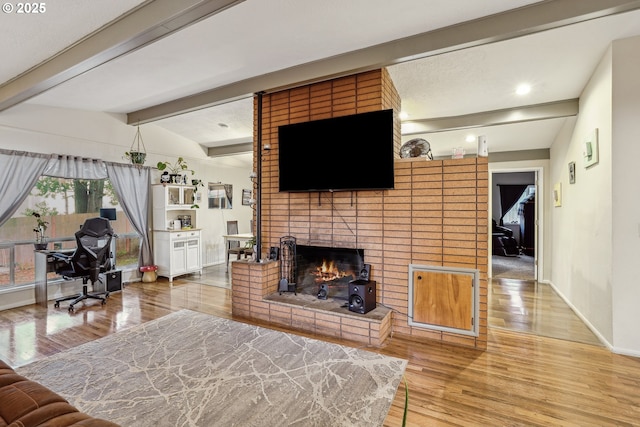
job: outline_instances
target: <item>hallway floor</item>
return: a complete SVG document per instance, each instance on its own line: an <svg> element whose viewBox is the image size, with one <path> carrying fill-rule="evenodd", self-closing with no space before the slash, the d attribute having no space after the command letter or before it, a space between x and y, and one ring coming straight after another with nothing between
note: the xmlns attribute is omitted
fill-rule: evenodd
<svg viewBox="0 0 640 427"><path fill-rule="evenodd" d="M501 328L520 332L524 332L548 337L597 345L603 345L597 337L549 285L530 280L502 279L492 279L490 282L488 323L490 328Z"/></svg>

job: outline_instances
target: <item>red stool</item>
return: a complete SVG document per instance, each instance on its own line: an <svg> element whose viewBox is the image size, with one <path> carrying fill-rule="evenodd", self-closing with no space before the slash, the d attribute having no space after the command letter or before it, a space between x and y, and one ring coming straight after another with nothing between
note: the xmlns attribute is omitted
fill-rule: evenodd
<svg viewBox="0 0 640 427"><path fill-rule="evenodd" d="M157 279L157 274L156 272L158 268L156 265L151 265L147 266L142 266L138 269L143 273L141 281L146 283L155 282Z"/></svg>

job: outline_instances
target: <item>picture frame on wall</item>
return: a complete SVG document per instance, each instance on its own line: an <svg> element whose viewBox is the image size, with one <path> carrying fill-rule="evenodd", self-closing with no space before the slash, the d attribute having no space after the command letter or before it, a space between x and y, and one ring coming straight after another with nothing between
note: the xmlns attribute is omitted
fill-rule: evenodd
<svg viewBox="0 0 640 427"><path fill-rule="evenodd" d="M249 204L250 206L251 194L251 190L249 189L243 189L242 192L242 205L248 206Z"/></svg>
<svg viewBox="0 0 640 427"><path fill-rule="evenodd" d="M575 177L576 171L576 166L575 162L571 162L568 164L569 172L569 183L571 184L575 184L576 176Z"/></svg>

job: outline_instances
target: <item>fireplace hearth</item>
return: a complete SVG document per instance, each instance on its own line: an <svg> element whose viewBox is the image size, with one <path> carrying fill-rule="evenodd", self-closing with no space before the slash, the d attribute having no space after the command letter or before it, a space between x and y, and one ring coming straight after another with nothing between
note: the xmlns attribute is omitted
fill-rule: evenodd
<svg viewBox="0 0 640 427"><path fill-rule="evenodd" d="M322 298L348 300L348 283L352 280L357 279L364 265L364 249L338 248L315 246L297 245L297 293L316 296Z"/></svg>

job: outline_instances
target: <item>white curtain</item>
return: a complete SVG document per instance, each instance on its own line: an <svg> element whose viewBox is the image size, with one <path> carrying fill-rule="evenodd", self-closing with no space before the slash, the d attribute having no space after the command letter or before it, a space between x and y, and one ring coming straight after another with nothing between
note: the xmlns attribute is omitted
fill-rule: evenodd
<svg viewBox="0 0 640 427"><path fill-rule="evenodd" d="M100 160L63 155L48 155L0 149L0 209L0 225L4 224L12 216L34 187L39 177L43 175L71 179L110 179L124 212L135 229L142 237L140 260L140 265L153 265L153 256L149 235L148 217L150 176L150 168L116 163L106 163Z"/></svg>
<svg viewBox="0 0 640 427"><path fill-rule="evenodd" d="M103 161L99 160L63 155L53 155L49 161L43 175L54 177L69 179L76 179L99 180L108 178L106 167Z"/></svg>
<svg viewBox="0 0 640 427"><path fill-rule="evenodd" d="M0 226L10 219L27 197L37 181L42 174L51 156L41 154L22 152L11 150L0 150Z"/></svg>
<svg viewBox="0 0 640 427"><path fill-rule="evenodd" d="M153 255L149 235L148 213L149 205L150 181L150 168L117 163L106 163L107 171L110 180L119 199L120 204L132 225L142 238L139 264L140 266L153 265Z"/></svg>

